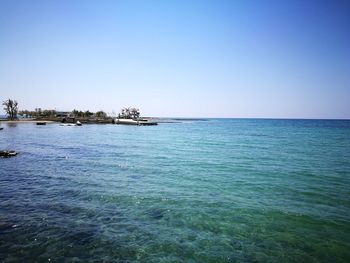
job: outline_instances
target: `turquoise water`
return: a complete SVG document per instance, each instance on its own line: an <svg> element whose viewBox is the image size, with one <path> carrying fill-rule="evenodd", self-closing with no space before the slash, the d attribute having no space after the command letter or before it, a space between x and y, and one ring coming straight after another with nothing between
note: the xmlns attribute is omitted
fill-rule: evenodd
<svg viewBox="0 0 350 263"><path fill-rule="evenodd" d="M80 127L64 127L54 124L39 126L32 124L2 125L5 129L0 132L0 149L18 150L21 154L11 159L0 159L0 262L289 262L350 262L350 121L292 120L267 120L211 119L207 121L190 121L147 127L108 125L87 125Z"/></svg>

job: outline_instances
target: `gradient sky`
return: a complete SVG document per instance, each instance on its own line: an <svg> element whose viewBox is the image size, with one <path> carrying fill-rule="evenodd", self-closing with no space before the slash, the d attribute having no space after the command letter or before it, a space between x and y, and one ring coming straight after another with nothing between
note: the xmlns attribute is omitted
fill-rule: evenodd
<svg viewBox="0 0 350 263"><path fill-rule="evenodd" d="M249 1L161 0L155 1L100 1L73 0L61 1L0 0L0 101L10 98L17 99L21 109L33 109L37 107L64 110L80 109L94 111L102 109L108 112L116 111L125 106L138 106L144 116L221 117L319 118L350 118L350 1L332 0L271 1L265 0Z"/></svg>

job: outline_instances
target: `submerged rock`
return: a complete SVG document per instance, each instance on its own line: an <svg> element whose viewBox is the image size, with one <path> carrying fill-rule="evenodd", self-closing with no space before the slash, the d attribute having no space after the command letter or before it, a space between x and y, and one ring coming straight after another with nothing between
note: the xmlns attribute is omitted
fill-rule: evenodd
<svg viewBox="0 0 350 263"><path fill-rule="evenodd" d="M15 151L0 151L0 157L8 158L9 157L13 157L17 155L18 153Z"/></svg>
<svg viewBox="0 0 350 263"><path fill-rule="evenodd" d="M12 228L16 228L19 226L17 225L4 222L0 222L0 231L5 230L14 229Z"/></svg>
<svg viewBox="0 0 350 263"><path fill-rule="evenodd" d="M165 214L166 210L162 209L160 209L154 208L156 209L151 209L146 212L146 213L149 217L153 219L158 219L156 220L163 218Z"/></svg>

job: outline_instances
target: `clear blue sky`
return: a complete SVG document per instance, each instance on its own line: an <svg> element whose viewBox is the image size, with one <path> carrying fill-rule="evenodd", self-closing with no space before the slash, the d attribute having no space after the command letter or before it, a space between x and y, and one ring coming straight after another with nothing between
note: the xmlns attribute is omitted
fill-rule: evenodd
<svg viewBox="0 0 350 263"><path fill-rule="evenodd" d="M270 1L266 0L218 1L192 0L134 1L97 1L73 0L61 1L0 0L0 100L11 98L19 100L20 109L53 108L61 110L71 109L116 111L125 106L138 106L143 114L150 116L223 117L332 118L350 118L350 1L331 0Z"/></svg>

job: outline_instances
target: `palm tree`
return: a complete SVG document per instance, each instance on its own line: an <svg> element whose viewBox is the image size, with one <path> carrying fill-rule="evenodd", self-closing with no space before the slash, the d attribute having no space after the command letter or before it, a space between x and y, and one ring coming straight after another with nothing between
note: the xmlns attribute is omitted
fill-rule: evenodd
<svg viewBox="0 0 350 263"><path fill-rule="evenodd" d="M139 109L135 108L127 107L123 108L122 108L120 113L118 114L118 118L125 119L139 119L140 117L140 113Z"/></svg>
<svg viewBox="0 0 350 263"><path fill-rule="evenodd" d="M130 107L126 107L128 108L124 108L125 112L125 118L128 119L130 118Z"/></svg>
<svg viewBox="0 0 350 263"><path fill-rule="evenodd" d="M119 113L120 118L125 118L125 109L124 107L121 111L120 115Z"/></svg>
<svg viewBox="0 0 350 263"><path fill-rule="evenodd" d="M134 119L139 119L140 115L139 109L135 108L131 108L131 118Z"/></svg>

